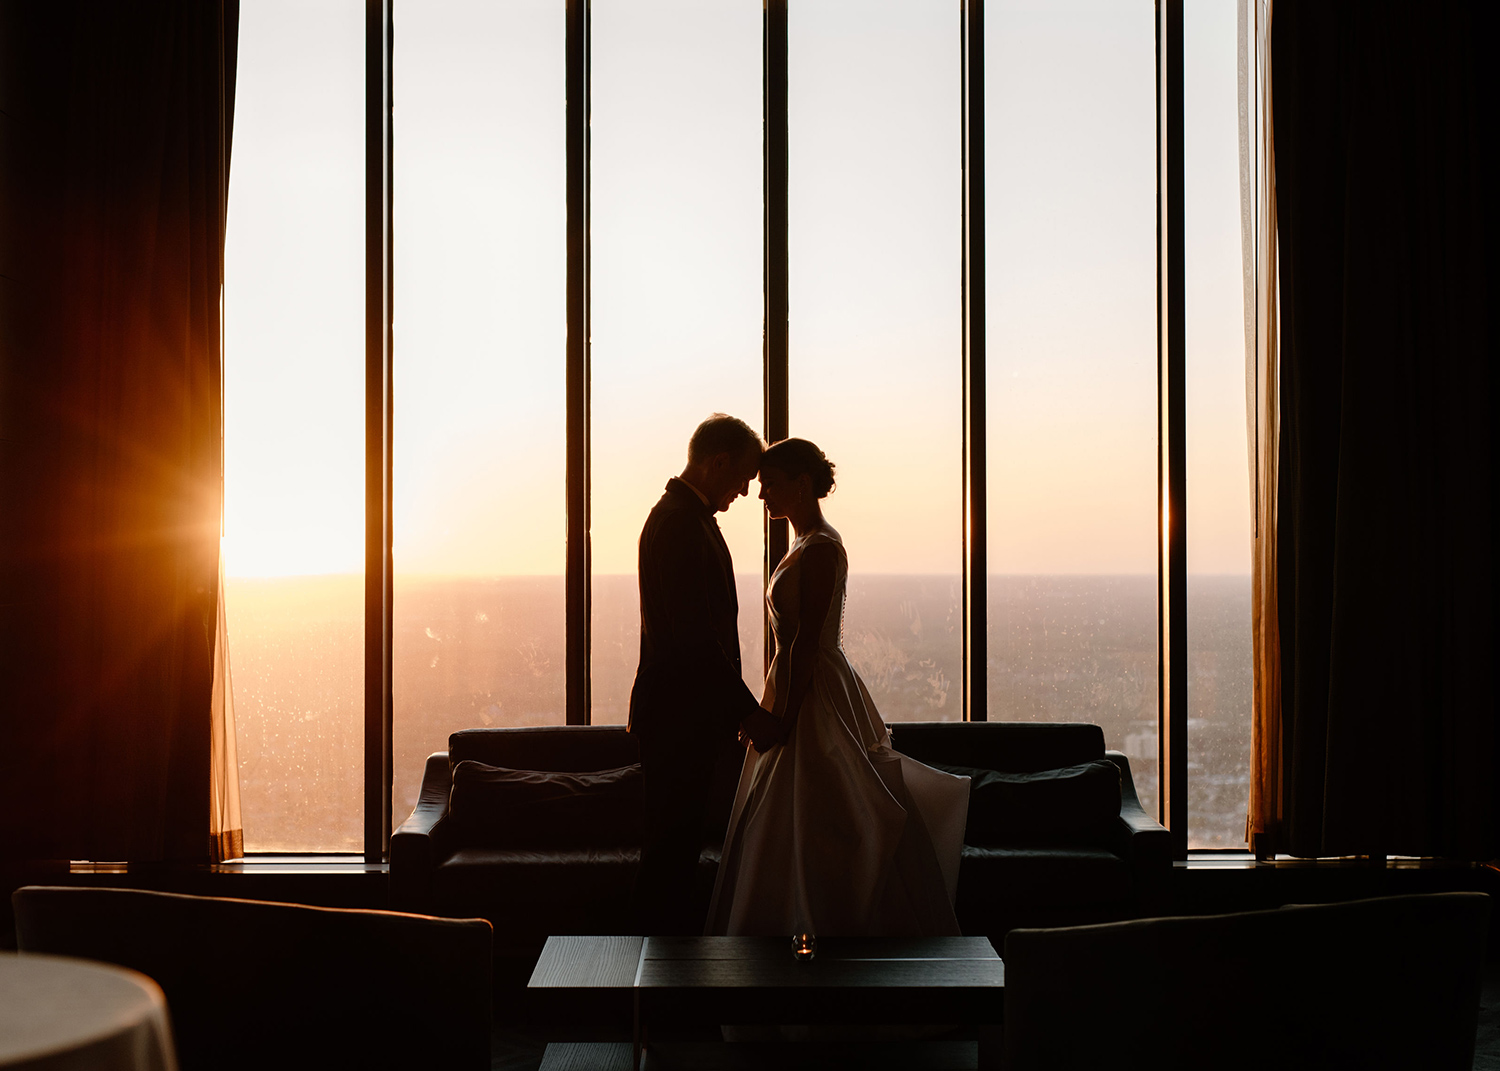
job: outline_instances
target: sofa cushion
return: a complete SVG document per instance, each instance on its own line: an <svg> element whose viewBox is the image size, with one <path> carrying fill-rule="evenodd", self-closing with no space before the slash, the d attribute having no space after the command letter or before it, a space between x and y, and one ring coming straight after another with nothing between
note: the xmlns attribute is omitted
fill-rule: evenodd
<svg viewBox="0 0 1500 1071"><path fill-rule="evenodd" d="M466 760L455 765L448 817L460 844L504 848L614 848L640 845L643 802L643 779L640 764L586 773L507 769Z"/></svg>
<svg viewBox="0 0 1500 1071"><path fill-rule="evenodd" d="M936 768L972 778L965 841L972 845L998 845L1076 843L1096 840L1105 835L1118 818L1121 804L1120 772L1114 763L1104 759L1066 767L1025 773L1008 773L985 769L940 765Z"/></svg>
<svg viewBox="0 0 1500 1071"><path fill-rule="evenodd" d="M1132 873L1124 861L1106 849L1081 846L1062 846L1043 848L965 846L962 851L959 888L957 897L961 920L966 911L993 911L1002 904L1057 909L1113 904L1129 900L1133 891Z"/></svg>
<svg viewBox="0 0 1500 1071"><path fill-rule="evenodd" d="M467 913L489 918L504 928L502 939L521 931L529 933L629 933L632 927L632 894L640 849L623 847L603 849L503 849L470 847L459 851L435 868L431 892L434 911L445 914Z"/></svg>
<svg viewBox="0 0 1500 1071"><path fill-rule="evenodd" d="M436 867L432 877L430 909L439 914L484 917L495 923L497 948L517 939L557 934L618 934L639 932L635 915L634 883L640 856L639 848L587 849L517 849L463 848ZM714 849L701 850L694 879L695 909L705 916L720 856Z"/></svg>

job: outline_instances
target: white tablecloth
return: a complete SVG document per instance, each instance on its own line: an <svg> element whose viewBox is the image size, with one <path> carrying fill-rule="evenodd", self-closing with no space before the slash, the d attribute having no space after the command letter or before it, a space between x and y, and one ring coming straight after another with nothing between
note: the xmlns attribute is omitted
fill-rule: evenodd
<svg viewBox="0 0 1500 1071"><path fill-rule="evenodd" d="M0 953L0 1067L63 1071L176 1071L176 1062L163 994L154 981L134 971L85 960L34 954Z"/></svg>

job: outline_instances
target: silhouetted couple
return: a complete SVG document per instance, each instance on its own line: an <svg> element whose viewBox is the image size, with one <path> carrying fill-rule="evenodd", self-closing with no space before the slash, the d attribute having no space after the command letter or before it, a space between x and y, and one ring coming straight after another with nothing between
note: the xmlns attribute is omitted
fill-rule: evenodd
<svg viewBox="0 0 1500 1071"><path fill-rule="evenodd" d="M693 927L692 892L715 763L736 737L747 746L708 918L709 933L788 935L958 934L953 901L968 798L967 779L936 771L894 751L873 700L841 648L848 561L839 534L825 521L820 502L834 487L834 466L812 442L788 438L765 449L755 431L738 419L717 413L698 427L689 442L687 467L668 486L646 521L638 544L642 654L631 699L630 730L639 740L645 779L645 841L636 894L647 933L681 933ZM714 516L743 496L756 476L768 516L788 519L796 537L771 578L766 597L776 647L760 701L742 681L733 562Z"/></svg>

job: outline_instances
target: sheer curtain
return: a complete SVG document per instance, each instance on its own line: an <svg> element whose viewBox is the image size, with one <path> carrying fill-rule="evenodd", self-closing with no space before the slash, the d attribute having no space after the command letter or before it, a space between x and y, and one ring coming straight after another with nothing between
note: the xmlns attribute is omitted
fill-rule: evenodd
<svg viewBox="0 0 1500 1071"><path fill-rule="evenodd" d="M244 847L235 715L228 635L223 554L221 493L216 619L210 711L209 818L209 862L219 862L244 856ZM218 338L219 381L222 386L224 346L223 255L227 210L238 48L238 0L230 0L220 8L218 114L219 269ZM223 467L223 408L221 392L220 413L220 471Z"/></svg>
<svg viewBox="0 0 1500 1071"><path fill-rule="evenodd" d="M1239 0L1239 58L1242 249L1244 265L1247 424L1252 524L1252 643L1253 673L1251 767L1246 839L1258 856L1273 854L1281 816L1281 673L1277 592L1278 354L1276 223L1269 48L1272 0Z"/></svg>
<svg viewBox="0 0 1500 1071"><path fill-rule="evenodd" d="M217 623L215 639L211 704L209 850L209 862L217 862L243 857L244 851L232 678L230 667L222 557L221 552L219 573Z"/></svg>

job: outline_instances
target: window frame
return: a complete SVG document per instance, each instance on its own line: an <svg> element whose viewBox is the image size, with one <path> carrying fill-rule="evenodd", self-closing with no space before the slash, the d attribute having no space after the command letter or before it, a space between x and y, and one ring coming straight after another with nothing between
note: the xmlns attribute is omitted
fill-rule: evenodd
<svg viewBox="0 0 1500 1071"><path fill-rule="evenodd" d="M385 863L389 856L393 759L392 641L393 637L392 481L394 424L393 37L394 0L366 0L366 433L365 613L364 622L364 857L367 864ZM1159 817L1172 833L1174 859L1187 859L1186 423L1183 210L1183 0L1155 0L1157 84L1158 338L1158 664ZM590 0L563 0L566 22L566 456L566 725L588 724L590 713L590 137ZM961 317L963 528L963 719L987 721L987 554L985 342L984 0L962 0L959 16L962 190ZM764 237L763 433L770 442L789 435L787 0L765 0L763 7ZM786 521L765 521L763 572L767 578L788 548Z"/></svg>

